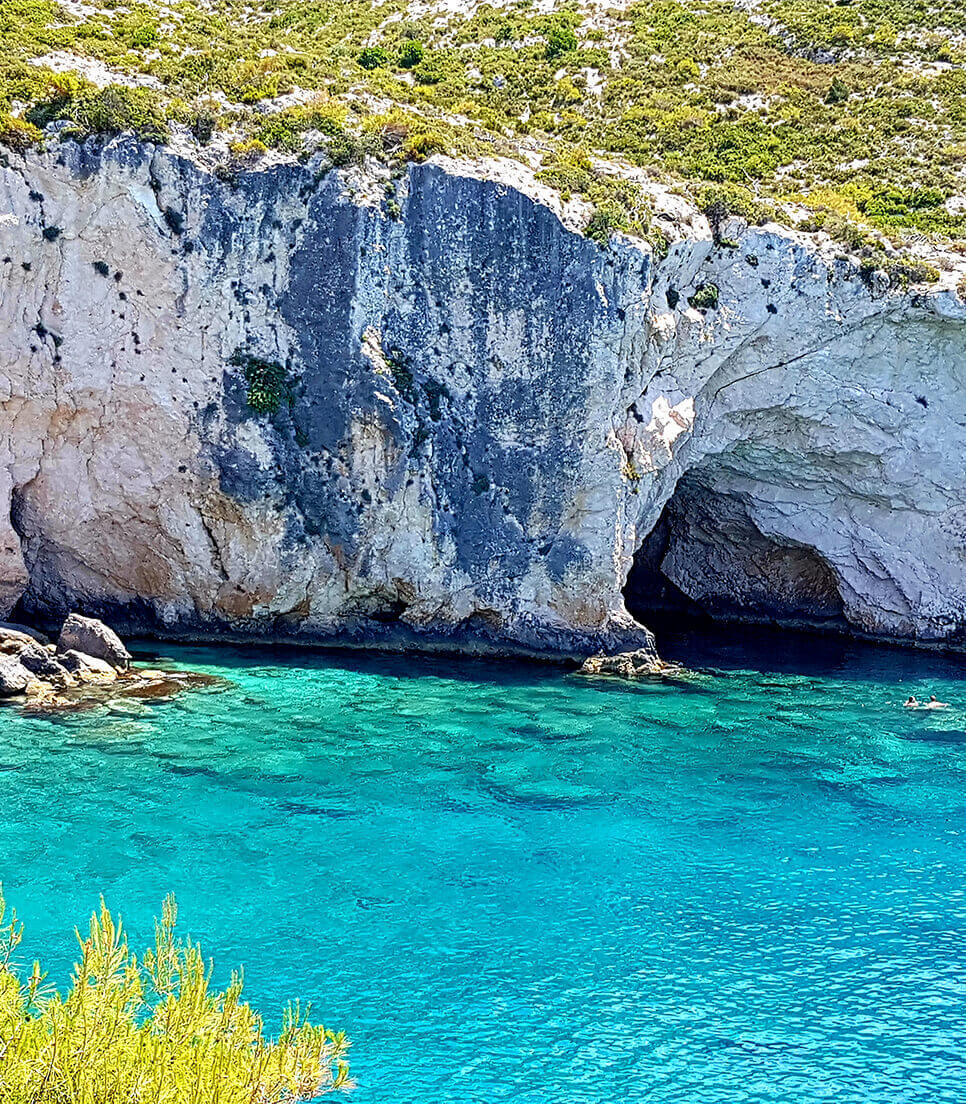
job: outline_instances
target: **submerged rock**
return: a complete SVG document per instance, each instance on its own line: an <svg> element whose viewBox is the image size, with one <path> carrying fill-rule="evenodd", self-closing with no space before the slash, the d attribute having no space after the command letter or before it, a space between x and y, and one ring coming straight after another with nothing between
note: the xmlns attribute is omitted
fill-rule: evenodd
<svg viewBox="0 0 966 1104"><path fill-rule="evenodd" d="M214 689L223 689L228 685L227 681L217 676L191 671L171 671L146 670L137 672L137 678L123 686L123 697L148 701L168 699L187 690Z"/></svg>
<svg viewBox="0 0 966 1104"><path fill-rule="evenodd" d="M77 614L71 614L64 623L57 644L57 653L77 652L86 657L92 657L105 663L118 670L127 670L132 657L116 633L102 622L96 619L83 617Z"/></svg>
<svg viewBox="0 0 966 1104"><path fill-rule="evenodd" d="M24 709L33 714L51 716L66 712L83 712L119 704L124 701L154 703L166 701L184 692L223 689L230 684L226 680L199 672L146 670L130 669L126 672L119 673L105 665L114 677L106 677L60 688L33 682Z"/></svg>

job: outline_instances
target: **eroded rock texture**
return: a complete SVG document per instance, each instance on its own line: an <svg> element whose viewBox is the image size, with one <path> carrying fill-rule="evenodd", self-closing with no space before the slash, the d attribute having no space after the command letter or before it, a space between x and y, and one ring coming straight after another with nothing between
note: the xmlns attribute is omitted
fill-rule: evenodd
<svg viewBox="0 0 966 1104"><path fill-rule="evenodd" d="M75 607L133 631L478 647L575 656L649 646L649 635L626 614L622 589L635 553L675 492L659 572L704 605L791 620L833 620L863 633L956 644L966 624L966 313L949 290L917 299L867 287L851 267L779 232L746 231L737 248L715 248L698 219L659 265L645 247L624 240L605 250L568 229L538 195L452 163L414 166L398 191L399 218L362 181L285 165L222 182L173 154L122 142L99 151L70 144L3 169L0 195L0 617L12 609L54 620ZM718 310L689 309L688 296L710 282L719 288ZM258 386L277 409L259 412L248 401Z"/></svg>

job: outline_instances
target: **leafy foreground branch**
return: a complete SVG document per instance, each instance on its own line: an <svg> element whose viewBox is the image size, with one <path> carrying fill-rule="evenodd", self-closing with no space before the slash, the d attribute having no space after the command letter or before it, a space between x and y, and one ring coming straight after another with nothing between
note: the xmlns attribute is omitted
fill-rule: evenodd
<svg viewBox="0 0 966 1104"><path fill-rule="evenodd" d="M262 1019L241 999L242 981L236 973L224 993L210 990L211 969L197 944L175 939L176 905L171 896L165 901L161 919L155 924L155 946L140 963L131 953L121 927L104 906L92 916L88 936L77 933L81 951L67 996L46 991L38 962L26 982L20 979L10 963L23 931L14 913L7 920L5 903L0 892L0 1098L4 1104L210 1104L292 1104L351 1087L345 1055L349 1044L345 1037L311 1025L296 1004L286 1014L282 1033L276 1041L264 1039Z"/></svg>

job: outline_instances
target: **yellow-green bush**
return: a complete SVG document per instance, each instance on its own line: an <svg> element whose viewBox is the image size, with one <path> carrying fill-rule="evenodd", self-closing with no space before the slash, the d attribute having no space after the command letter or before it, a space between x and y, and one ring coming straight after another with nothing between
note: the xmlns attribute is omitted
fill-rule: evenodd
<svg viewBox="0 0 966 1104"><path fill-rule="evenodd" d="M1 114L0 119L0 144L16 151L22 153L41 140L43 136L41 131L34 125L19 118L8 114Z"/></svg>
<svg viewBox="0 0 966 1104"><path fill-rule="evenodd" d="M73 123L73 136L110 135L130 132L147 141L164 142L168 135L168 127L162 106L156 94L146 89L114 85L99 88L71 73L51 75L47 83L47 95L32 106L26 117L29 123L42 127L55 120L67 120Z"/></svg>
<svg viewBox="0 0 966 1104"><path fill-rule="evenodd" d="M303 147L306 135L312 130L331 138L338 138L344 136L347 113L345 107L340 104L320 98L308 105L292 108L266 115L255 137L266 146L296 152Z"/></svg>
<svg viewBox="0 0 966 1104"><path fill-rule="evenodd" d="M386 114L371 116L363 121L363 139L370 147L374 141L381 150L382 155L393 164L411 161L420 162L435 153L459 152L458 132L451 126L444 124L433 126L424 118L418 115L397 110Z"/></svg>
<svg viewBox="0 0 966 1104"><path fill-rule="evenodd" d="M267 151L268 147L260 139L251 138L232 143L229 148L233 158L240 166L253 166Z"/></svg>
<svg viewBox="0 0 966 1104"><path fill-rule="evenodd" d="M223 992L211 989L211 970L197 944L175 938L176 905L169 897L156 924L155 944L140 961L131 953L121 927L104 906L92 917L87 935L78 934L80 954L67 995L48 992L38 963L24 980L10 964L22 932L14 914L5 925L5 906L0 893L0 1096L5 1104L187 1104L188 1100L217 1104L292 1104L351 1087L345 1056L348 1044L344 1036L311 1025L295 1005L286 1015L281 1035L275 1040L266 1039L261 1018L241 999L242 982L236 974Z"/></svg>
<svg viewBox="0 0 966 1104"><path fill-rule="evenodd" d="M707 217L715 238L719 239L722 226L727 219L733 216L740 217L753 224L763 224L776 216L771 206L756 199L749 190L733 183L705 185L697 191L696 199L699 207Z"/></svg>

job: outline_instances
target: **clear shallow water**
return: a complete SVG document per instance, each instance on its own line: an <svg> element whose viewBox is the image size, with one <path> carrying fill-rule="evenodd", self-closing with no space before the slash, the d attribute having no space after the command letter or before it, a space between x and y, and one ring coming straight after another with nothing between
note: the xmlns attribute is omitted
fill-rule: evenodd
<svg viewBox="0 0 966 1104"><path fill-rule="evenodd" d="M221 969L244 963L248 995L273 1024L289 996L312 1000L318 1015L353 1037L357 1104L589 1104L593 1102L957 1102L966 1100L966 880L966 679L961 661L774 637L741 644L668 642L663 651L715 671L683 685L629 687L530 666L168 647L161 654L231 679L232 689L49 722L0 709L0 880L28 926L23 959L41 955L56 980L64 980L74 951L71 932L103 895L123 913L135 946L146 943L163 894L176 891L183 923ZM909 713L900 705L910 691L960 703L945 713Z"/></svg>

